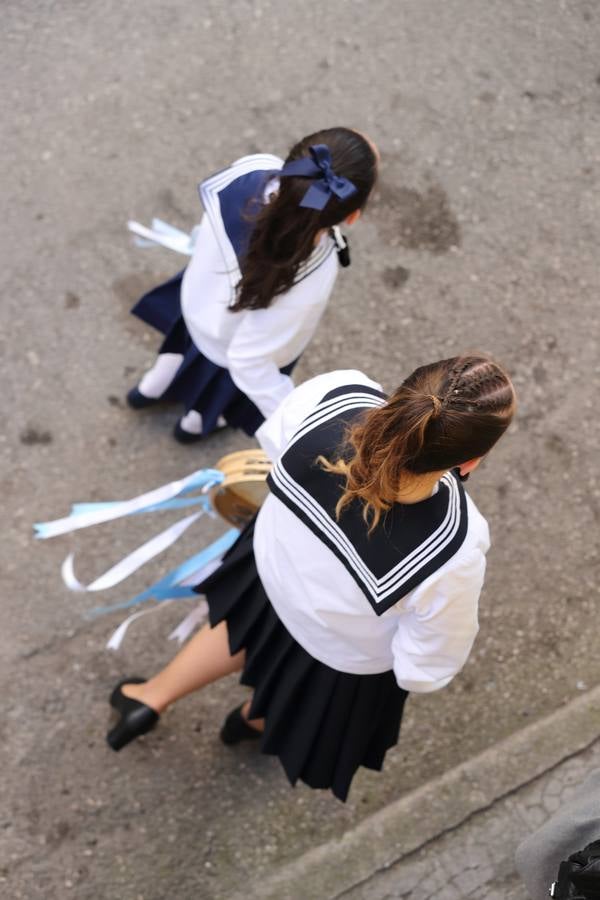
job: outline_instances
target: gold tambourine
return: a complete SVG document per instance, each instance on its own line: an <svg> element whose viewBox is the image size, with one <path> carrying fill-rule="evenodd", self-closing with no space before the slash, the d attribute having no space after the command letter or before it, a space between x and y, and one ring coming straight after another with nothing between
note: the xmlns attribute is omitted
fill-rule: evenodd
<svg viewBox="0 0 600 900"><path fill-rule="evenodd" d="M243 528L258 511L268 492L266 479L271 469L271 463L264 451L258 449L233 452L220 459L215 467L223 473L225 477L222 483L211 489L210 496L213 507L224 520L238 528Z"/></svg>

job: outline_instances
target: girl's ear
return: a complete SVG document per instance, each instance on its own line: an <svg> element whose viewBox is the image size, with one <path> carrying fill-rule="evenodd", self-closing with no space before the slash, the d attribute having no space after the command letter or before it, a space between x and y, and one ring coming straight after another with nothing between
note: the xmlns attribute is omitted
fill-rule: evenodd
<svg viewBox="0 0 600 900"><path fill-rule="evenodd" d="M347 216L345 220L345 224L352 226L359 218L361 214L361 210L357 209Z"/></svg>
<svg viewBox="0 0 600 900"><path fill-rule="evenodd" d="M476 469L481 462L483 457L479 457L470 460L462 464L458 467L459 471L462 476L466 476Z"/></svg>

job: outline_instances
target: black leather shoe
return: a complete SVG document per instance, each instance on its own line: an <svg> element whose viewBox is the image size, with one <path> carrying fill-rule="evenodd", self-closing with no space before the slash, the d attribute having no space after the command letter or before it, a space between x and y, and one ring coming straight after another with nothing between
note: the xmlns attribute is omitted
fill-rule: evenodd
<svg viewBox="0 0 600 900"><path fill-rule="evenodd" d="M140 684L146 682L143 678L132 677L119 682L110 696L110 705L121 714L119 721L107 735L107 742L113 750L118 751L136 738L150 731L157 723L160 717L156 711L141 702L125 696L121 689L124 684Z"/></svg>
<svg viewBox="0 0 600 900"><path fill-rule="evenodd" d="M128 698L122 693L121 688L126 684L144 684L148 679L136 676L131 676L133 677L126 678L117 683L112 692L109 699L110 705L117 711L122 713L126 711L127 704L134 702L131 698Z"/></svg>
<svg viewBox="0 0 600 900"><path fill-rule="evenodd" d="M137 410L156 405L160 399L147 397L139 391L138 387L136 386L127 393L126 398L128 405L132 408Z"/></svg>
<svg viewBox="0 0 600 900"><path fill-rule="evenodd" d="M227 745L233 745L245 740L254 740L262 737L262 732L250 726L242 714L242 705L230 712L223 725L220 732L220 737L223 743Z"/></svg>
<svg viewBox="0 0 600 900"><path fill-rule="evenodd" d="M173 434L174 438L181 444L190 444L200 442L205 436L201 433L198 434L190 432L182 428L178 420L175 426L174 425Z"/></svg>

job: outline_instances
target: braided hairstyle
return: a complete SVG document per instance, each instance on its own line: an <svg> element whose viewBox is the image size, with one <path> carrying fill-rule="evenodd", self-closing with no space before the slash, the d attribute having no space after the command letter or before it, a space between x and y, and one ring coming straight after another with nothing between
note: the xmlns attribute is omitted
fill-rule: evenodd
<svg viewBox="0 0 600 900"><path fill-rule="evenodd" d="M510 424L515 408L515 392L509 377L495 361L482 355L463 355L417 368L390 397L384 406L371 410L349 429L340 457L332 463L322 457L318 460L326 470L344 477L343 492L336 506L337 517L353 499L363 502L363 517L375 528L381 516L396 500L407 477L448 470L488 453Z"/></svg>
<svg viewBox="0 0 600 900"><path fill-rule="evenodd" d="M307 156L311 145L324 144L329 148L333 169L337 175L347 178L356 186L356 192L343 201L333 194L322 211L301 207L300 203L310 183L308 179L298 176L282 178L278 191L268 203L256 210L248 209L248 215L254 222L247 251L241 261L241 278L236 288L235 301L229 308L233 313L248 309L261 309L269 307L276 296L288 291L292 286L299 267L313 253L317 232L343 222L352 212L364 208L377 176L377 158L373 147L365 137L354 130L342 127L333 127L308 135L292 147L287 156L286 163Z"/></svg>

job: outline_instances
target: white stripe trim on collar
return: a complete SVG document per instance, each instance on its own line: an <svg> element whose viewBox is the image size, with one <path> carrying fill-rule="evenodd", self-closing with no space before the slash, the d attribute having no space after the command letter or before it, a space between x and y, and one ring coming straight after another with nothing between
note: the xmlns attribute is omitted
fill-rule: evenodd
<svg viewBox="0 0 600 900"><path fill-rule="evenodd" d="M402 586L452 541L460 525L460 495L455 479L449 472L440 479L449 489L448 507L443 520L433 533L394 567L379 578L369 569L341 529L306 490L291 477L285 468L281 457L273 468L271 477L280 490L290 498L348 559L363 582L367 587L375 603L379 603ZM386 400L373 394L354 391L322 402L304 421L286 448L286 452L299 440L319 425L352 408L375 408L384 404Z"/></svg>

